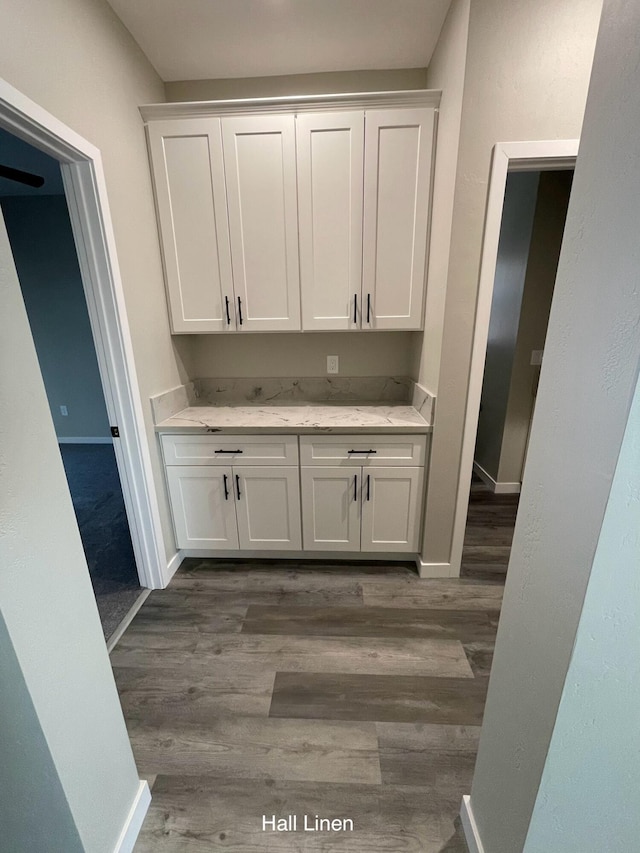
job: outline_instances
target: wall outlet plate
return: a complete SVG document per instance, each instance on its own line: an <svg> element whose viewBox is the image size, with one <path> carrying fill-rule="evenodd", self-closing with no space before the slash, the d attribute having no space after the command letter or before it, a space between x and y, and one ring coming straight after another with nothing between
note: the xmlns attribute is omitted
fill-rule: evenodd
<svg viewBox="0 0 640 853"><path fill-rule="evenodd" d="M60 411L62 416L68 416L68 409L66 405L61 405L60 407Z"/></svg>
<svg viewBox="0 0 640 853"><path fill-rule="evenodd" d="M339 374L339 358L336 354L332 356L327 356L327 374Z"/></svg>

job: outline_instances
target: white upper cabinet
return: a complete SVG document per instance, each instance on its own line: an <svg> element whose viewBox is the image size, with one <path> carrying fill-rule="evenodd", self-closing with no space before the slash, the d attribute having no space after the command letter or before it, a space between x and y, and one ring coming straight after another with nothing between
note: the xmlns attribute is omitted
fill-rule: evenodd
<svg viewBox="0 0 640 853"><path fill-rule="evenodd" d="M221 332L232 329L232 323L227 321L226 303L234 301L221 134L219 119L186 119L153 122L148 126L149 142L163 255L172 329L174 333L197 332Z"/></svg>
<svg viewBox="0 0 640 853"><path fill-rule="evenodd" d="M364 155L364 111L306 114L296 117L300 265L302 296L303 330L335 330L360 328L361 311L363 167Z"/></svg>
<svg viewBox="0 0 640 853"><path fill-rule="evenodd" d="M188 113L199 108L186 105L155 106L147 125L172 329L173 333L347 330L413 330L422 328L431 196L431 179L436 108L432 106L393 106L391 95L368 109L360 97L351 104L341 99L329 109L290 106L290 113L233 113L234 106L220 106L222 116Z"/></svg>
<svg viewBox="0 0 640 853"><path fill-rule="evenodd" d="M300 330L300 308L295 150L295 119L293 115L246 116L222 118L223 144L231 241L237 327L239 331Z"/></svg>
<svg viewBox="0 0 640 853"><path fill-rule="evenodd" d="M373 110L366 112L365 137L363 271L363 307L362 328L381 329L420 329L423 324L423 310L435 113L432 108Z"/></svg>

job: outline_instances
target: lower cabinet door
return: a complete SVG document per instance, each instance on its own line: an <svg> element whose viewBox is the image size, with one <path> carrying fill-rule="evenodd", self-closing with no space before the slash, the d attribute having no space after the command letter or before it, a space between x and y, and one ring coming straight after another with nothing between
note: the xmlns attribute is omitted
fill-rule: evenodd
<svg viewBox="0 0 640 853"><path fill-rule="evenodd" d="M339 551L360 551L360 511L362 472L361 467L313 467L301 468L304 550Z"/></svg>
<svg viewBox="0 0 640 853"><path fill-rule="evenodd" d="M239 545L231 467L195 466L171 466L166 469L177 547L187 549L237 549Z"/></svg>
<svg viewBox="0 0 640 853"><path fill-rule="evenodd" d="M363 470L362 496L362 552L416 552L418 548L418 540L420 529L420 516L423 499L423 468L401 467L394 468L390 467L381 468L371 467Z"/></svg>
<svg viewBox="0 0 640 853"><path fill-rule="evenodd" d="M239 466L233 468L233 485L235 496L240 548L254 550L302 550L301 526L299 471L298 467L278 466Z"/></svg>

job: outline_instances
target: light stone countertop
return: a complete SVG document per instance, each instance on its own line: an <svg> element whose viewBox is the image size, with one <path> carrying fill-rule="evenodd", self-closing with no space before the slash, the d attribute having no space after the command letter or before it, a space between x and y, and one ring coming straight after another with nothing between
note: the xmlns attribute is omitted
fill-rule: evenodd
<svg viewBox="0 0 640 853"><path fill-rule="evenodd" d="M432 432L432 427L412 405L332 405L310 404L286 406L199 406L189 407L158 423L155 428L158 433L250 433L254 432L275 433L344 433L363 432L384 434L398 432L423 434Z"/></svg>

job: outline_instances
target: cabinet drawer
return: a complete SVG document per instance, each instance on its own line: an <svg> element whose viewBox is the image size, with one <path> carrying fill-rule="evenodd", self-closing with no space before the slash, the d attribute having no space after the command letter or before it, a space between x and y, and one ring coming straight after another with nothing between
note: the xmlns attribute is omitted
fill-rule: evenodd
<svg viewBox="0 0 640 853"><path fill-rule="evenodd" d="M181 465L294 465L298 465L298 445L297 436L263 435L195 435L174 434L161 436L165 462L166 466Z"/></svg>
<svg viewBox="0 0 640 853"><path fill-rule="evenodd" d="M305 466L313 465L376 466L423 466L426 458L426 436L418 435L359 435L313 436L300 436L301 464Z"/></svg>

